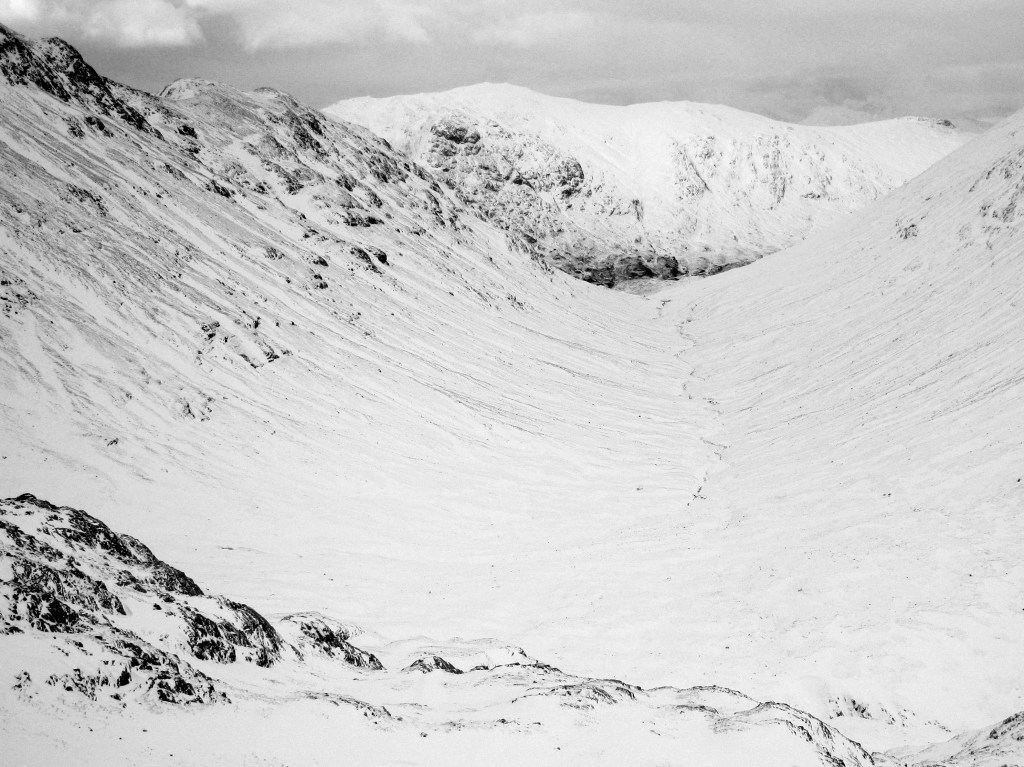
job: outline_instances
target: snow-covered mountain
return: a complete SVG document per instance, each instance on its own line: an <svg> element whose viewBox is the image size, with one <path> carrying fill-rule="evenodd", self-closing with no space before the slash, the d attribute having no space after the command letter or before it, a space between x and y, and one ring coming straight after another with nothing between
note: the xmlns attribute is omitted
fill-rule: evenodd
<svg viewBox="0 0 1024 767"><path fill-rule="evenodd" d="M522 619L509 596L532 600L551 583L523 565L572 541L605 543L618 511L636 500L617 474L641 476L653 451L678 451L675 431L705 408L658 389L676 376L675 351L642 341L647 307L550 272L454 200L425 172L364 130L332 122L274 90L242 93L207 81L179 81L154 98L105 80L59 41L32 43L4 30L0 122L0 277L1 487L12 494L28 487L100 512L127 536L85 512L23 494L0 503L0 725L6 756L19 764L84 763L248 763L273 759L333 764L341 747L354 761L430 763L480 759L564 763L629 756L642 741L651 760L679 752L726 765L754 750L779 764L816 764L828 755L869 764L864 750L809 714L724 689L669 687L646 691L635 684L560 671L499 640L429 640L423 633L496 635ZM699 472L664 462L665 483L690 497ZM681 445L697 456L709 451L696 436ZM636 455L622 456L617 443L631 435ZM231 599L207 594L209 582L222 583ZM580 404L565 408L567 385ZM606 507L588 513L595 492Z"/></svg>
<svg viewBox="0 0 1024 767"><path fill-rule="evenodd" d="M608 106L546 96L518 86L485 84L439 93L383 98L354 98L326 108L329 115L366 126L433 171L465 201L526 242L531 251L564 271L606 286L636 278L708 274L747 263L799 241L808 234L903 184L965 141L968 136L939 121L907 118L843 127L791 125L726 107L685 102Z"/></svg>
<svg viewBox="0 0 1024 767"><path fill-rule="evenodd" d="M424 168L365 129L332 120L269 88L247 93L206 81L180 81L155 98L101 78L64 43L28 41L1 30L0 55L0 499L0 740L18 764L59 762L176 764L321 763L516 763L887 764L892 759L969 764L972 732L1020 710L1021 548L1019 316L1024 113L958 151L893 195L770 260L645 298L599 289L544 266L520 241L477 215ZM1017 742L1010 726L997 751L1007 764ZM962 738L916 759L917 745Z"/></svg>

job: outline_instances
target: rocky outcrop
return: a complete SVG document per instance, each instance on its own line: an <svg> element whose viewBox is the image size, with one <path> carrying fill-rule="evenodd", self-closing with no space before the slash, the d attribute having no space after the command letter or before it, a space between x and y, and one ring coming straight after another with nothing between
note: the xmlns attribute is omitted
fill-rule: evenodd
<svg viewBox="0 0 1024 767"><path fill-rule="evenodd" d="M179 610L184 623L188 645L191 651L197 658L223 663L233 663L241 658L262 667L268 667L280 659L283 640L267 619L248 606L218 596L216 602L220 615L208 615L184 604Z"/></svg>
<svg viewBox="0 0 1024 767"><path fill-rule="evenodd" d="M282 631L286 631L294 647L303 653L339 659L348 664L359 668L371 670L383 670L383 665L375 655L355 647L349 640L352 635L352 627L317 613L297 613L283 617L278 623Z"/></svg>
<svg viewBox="0 0 1024 767"><path fill-rule="evenodd" d="M245 661L264 668L279 662L288 646L271 622L250 606L222 597L206 595L189 576L160 559L137 538L117 533L88 513L26 495L0 501L0 634L42 633L75 635L75 644L91 661L72 672L48 676L46 683L96 699L99 695L121 701L128 692L168 703L207 703L226 699L213 680L184 658L223 664ZM289 651L297 657L310 650L360 668L381 670L378 658L350 644L343 625L321 616L297 615L285 619L286 626L297 627L301 640ZM141 617L148 613L162 615L156 622Z"/></svg>
<svg viewBox="0 0 1024 767"><path fill-rule="evenodd" d="M124 616L125 610L120 600L112 594L104 583L87 575L69 562L64 568L57 568L30 560L22 556L12 555L8 564L13 576L10 581L10 619L13 626L22 621L40 631L66 633L86 632L100 621L104 613L114 612Z"/></svg>
<svg viewBox="0 0 1024 767"><path fill-rule="evenodd" d="M460 674L465 673L443 658L435 655L418 659L408 666L405 671L410 672L429 673L435 671L442 671L451 674Z"/></svg>
<svg viewBox="0 0 1024 767"><path fill-rule="evenodd" d="M626 258L610 256L577 268L574 252L594 250L586 234L566 221L561 206L583 190L586 175L577 159L540 140L526 141L494 123L484 128L486 138L471 124L477 122L467 116L447 115L429 127L429 142L422 161L438 175L462 200L482 213L492 222L527 241L531 251L563 269L592 281L609 285L638 273L649 274L638 257ZM639 260L642 269L635 269Z"/></svg>
<svg viewBox="0 0 1024 767"><path fill-rule="evenodd" d="M458 705L455 719L437 720L438 711L409 697L416 690L446 690L445 698L484 700L495 726L518 727L516 715L527 711L533 728L544 726L544 721L593 725L592 717L613 716L622 705L641 711L646 726L671 725L683 718L702 724L717 738L754 730L758 737L775 730L772 743L786 742L795 762L862 767L891 763L884 757L872 754L818 718L782 703L762 703L733 690L716 686L643 688L619 680L579 677L530 658L520 649L490 640L397 643L416 659L399 673L388 674L376 656L353 645L351 639L364 633L358 627L312 612L288 614L273 624L252 608L228 599L204 594L190 578L160 560L137 539L117 533L90 514L25 495L0 501L0 626L5 634L57 638L65 634L69 642L54 647L59 657L74 659L73 668L63 661L55 671L21 670L11 688L27 703L47 689L101 706L125 707L141 701L156 705L228 704L231 700L210 672L219 665L250 661L254 682L260 678L259 668L290 658L300 666L289 676L275 677L276 686L315 658L372 673L356 676L399 702L385 706L337 690L289 688L282 699L316 702L360 712L371 724L413 727L425 738L430 732L481 726ZM988 729L912 756L898 755L902 763L938 764L928 756L943 756L943 764L1002 765L1019 752L1024 720L1020 714ZM477 664L467 673L431 650L434 646L462 659L503 658L508 662ZM231 695L245 695L247 674L233 674ZM428 684L410 686L409 673L435 673ZM151 610L164 616L156 628L138 617ZM173 572L176 576L158 581L154 572ZM319 677L326 667L315 665L310 681ZM175 624L184 641L174 643ZM264 689L258 699L270 701Z"/></svg>
<svg viewBox="0 0 1024 767"><path fill-rule="evenodd" d="M143 698L159 703L181 705L229 702L228 696L217 689L212 679L175 655L164 651L136 638L118 638L109 641L101 640L98 645L114 654L114 658L104 659L92 671L83 671L80 667L68 673L53 674L46 678L46 684L99 701L105 696L120 702L130 698Z"/></svg>
<svg viewBox="0 0 1024 767"><path fill-rule="evenodd" d="M278 90L267 88L246 92L201 79L177 80L155 97L98 76L72 47L58 40L35 42L4 29L0 33L0 82L13 86L4 89L0 131L32 137L24 146L12 144L0 159L0 176L12 182L0 195L0 215L11 238L47 259L57 282L65 278L103 294L113 312L127 311L126 295L179 319L182 307L198 301L204 311L187 339L175 322L164 326L176 348L190 347L195 362L206 370L221 364L256 371L288 359L292 351L277 318L267 319L263 292L251 285L240 291L227 273L201 277L217 286L213 291L191 288L188 273L209 257L219 273L256 258L269 269L260 277L322 305L331 315L351 316L351 294L342 286L355 274L383 283L397 279L404 251L438 249L435 235L441 231L448 242L464 235L466 210L429 173L365 129L332 120ZM0 248L0 319L20 320L39 306L42 271L31 273L20 253ZM160 404L178 419L205 422L213 416L209 395L186 384L187 393L170 395ZM175 579L173 571L153 572L151 577ZM43 305L63 302L52 293Z"/></svg>
<svg viewBox="0 0 1024 767"><path fill-rule="evenodd" d="M97 73L70 44L56 37L31 42L0 24L0 77L10 85L32 85L65 102L74 101L100 113L118 118L137 130L151 132L152 128L147 124L142 115L114 94L111 83Z"/></svg>
<svg viewBox="0 0 1024 767"><path fill-rule="evenodd" d="M560 699L561 704L570 708L591 709L598 705L612 705L626 701L634 701L640 689L617 680L584 680L565 684L561 684L533 691L528 695L538 695Z"/></svg>
<svg viewBox="0 0 1024 767"><path fill-rule="evenodd" d="M119 533L85 511L53 504L27 494L0 501L0 630L7 634L73 637L64 653L80 656L73 669L48 673L25 670L18 675L17 690L31 698L40 685L99 703L126 705L133 699L161 704L206 704L229 701L217 681L194 664L251 663L253 669L281 662L286 656L301 664L317 658L375 674L387 674L377 656L355 646L350 639L362 633L358 627L315 613L292 613L273 624L250 606L225 598L208 595L187 575L163 561L138 539ZM448 650L465 659L504 658L512 662L475 665L469 675L442 656L421 648L404 672L426 674L440 670L436 683L446 685L465 678L505 693L508 707L530 698L551 699L563 710L586 712L624 704L650 706L651 715L688 713L708 717L714 728L723 732L738 728L782 726L812 745L831 764L870 765L873 761L862 749L810 715L780 704L760 704L731 690L709 688L644 690L620 680L580 678L529 658L520 649L481 641L450 644ZM311 690L301 697L354 708L374 720L393 720L392 710L345 694ZM146 614L161 616L155 622L141 617Z"/></svg>
<svg viewBox="0 0 1024 767"><path fill-rule="evenodd" d="M876 760L860 744L850 739L812 715L788 705L774 702L766 702L757 705L750 709L722 719L715 727L720 730L773 727L782 727L815 747L824 764L835 765L874 765Z"/></svg>

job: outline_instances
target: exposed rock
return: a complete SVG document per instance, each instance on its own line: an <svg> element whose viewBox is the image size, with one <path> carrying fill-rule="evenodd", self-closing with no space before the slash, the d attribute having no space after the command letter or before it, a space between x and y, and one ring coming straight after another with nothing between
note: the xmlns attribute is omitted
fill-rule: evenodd
<svg viewBox="0 0 1024 767"><path fill-rule="evenodd" d="M562 705L573 708L589 709L597 705L609 705L619 703L626 700L633 701L640 689L617 680L584 680L533 691L528 695L538 695L562 698Z"/></svg>
<svg viewBox="0 0 1024 767"><path fill-rule="evenodd" d="M460 674L465 673L440 656L435 655L433 656L417 659L404 670L408 672L416 671L422 673L429 673L438 670L453 674Z"/></svg>
<svg viewBox="0 0 1024 767"><path fill-rule="evenodd" d="M38 301L38 297L35 292L27 288L23 280L19 278L12 278L0 275L0 312L9 317L17 315Z"/></svg>
<svg viewBox="0 0 1024 767"><path fill-rule="evenodd" d="M576 277L609 286L635 279L674 279L681 273L708 275L754 261L802 239L812 230L868 203L915 175L963 141L947 124L914 120L890 121L884 128L890 138L879 142L880 126L827 128L788 125L755 115L705 105L670 103L610 107L550 97L513 86L482 84L437 94L351 99L327 108L328 114L368 126L435 172L458 197L498 226L525 239L531 254ZM909 138L919 150L894 159L885 146ZM704 257L709 264L698 268L697 259Z"/></svg>
<svg viewBox="0 0 1024 767"><path fill-rule="evenodd" d="M680 275L680 270L678 261L676 257L660 255L654 261L650 268L656 276L662 279L674 279Z"/></svg>
<svg viewBox="0 0 1024 767"><path fill-rule="evenodd" d="M654 273L646 264L641 256L637 255L619 257L615 262L613 270L614 278L615 282L639 279L652 276Z"/></svg>
<svg viewBox="0 0 1024 767"><path fill-rule="evenodd" d="M715 726L716 731L726 731L736 728L775 726L783 727L814 746L825 764L834 765L873 765L875 761L860 744L844 736L836 730L810 714L781 703L761 703L750 709L719 720Z"/></svg>
<svg viewBox="0 0 1024 767"><path fill-rule="evenodd" d="M270 623L250 607L219 597L216 602L227 613L228 618L212 617L186 605L181 606L179 610L185 625L188 647L197 658L223 663L234 663L240 655L246 660L262 667L268 667L280 658L282 640Z"/></svg>
<svg viewBox="0 0 1024 767"><path fill-rule="evenodd" d="M68 633L86 631L103 619L104 613L112 611L124 615L125 611L121 601L111 593L103 582L90 577L73 565L60 569L15 556L10 564L14 579L5 583L10 589L10 612L6 620L13 622L24 621L39 631Z"/></svg>
<svg viewBox="0 0 1024 767"><path fill-rule="evenodd" d="M368 249L357 246L352 246L350 250L351 254L368 267L372 271L379 273L380 269L372 258ZM386 262L386 255L382 262Z"/></svg>
<svg viewBox="0 0 1024 767"><path fill-rule="evenodd" d="M217 690L213 680L176 656L135 638L118 638L109 643L107 647L126 659L126 665L115 665L105 674L108 679L114 679L113 686L120 688L133 684L139 684L142 692L163 703L181 704L227 702L227 695Z"/></svg>
<svg viewBox="0 0 1024 767"><path fill-rule="evenodd" d="M231 615L231 621L245 639L244 646L253 648L255 652L251 659L259 666L264 667L272 665L280 658L283 643L281 637L268 620L247 605L233 601L220 596L216 601Z"/></svg>
<svg viewBox="0 0 1024 767"><path fill-rule="evenodd" d="M386 707L382 706L376 706L348 696L322 692L308 692L305 696L312 700L321 700L326 701L336 706L345 706L354 708L362 712L365 716L373 718L391 719L392 715Z"/></svg>
<svg viewBox="0 0 1024 767"><path fill-rule="evenodd" d="M180 612L185 624L188 646L195 657L220 663L233 663L237 660L236 645L248 645L247 639L241 631L226 621L213 619L187 606L182 606Z"/></svg>
<svg viewBox="0 0 1024 767"><path fill-rule="evenodd" d="M248 606L229 600L204 597L196 583L182 572L157 558L150 549L133 537L115 533L107 525L79 509L57 506L28 494L0 502L0 561L10 576L0 576L0 620L5 632L33 630L47 633L89 635L88 640L127 659L126 672L107 669L92 673L80 672L56 677L50 682L95 697L99 688L124 686L123 673L146 672L146 689L169 701L206 701L214 698L212 683L172 654L140 639L129 626L125 601L174 603L177 598L197 600L189 604L180 604L177 611L188 647L198 659L233 662L239 654L259 665L269 665L280 657L282 641L268 621Z"/></svg>
<svg viewBox="0 0 1024 767"><path fill-rule="evenodd" d="M460 124L453 116L439 121L430 127L430 132L436 136L448 142L456 144L466 144L475 145L480 139L480 134L475 130Z"/></svg>
<svg viewBox="0 0 1024 767"><path fill-rule="evenodd" d="M286 626L294 629L292 640L297 649L333 658L338 658L353 666L370 670L383 670L383 666L375 655L360 649L349 642L351 634L348 626L316 613L299 613L284 617L281 621L282 629Z"/></svg>
<svg viewBox="0 0 1024 767"><path fill-rule="evenodd" d="M0 575L0 606L4 633L40 632L48 636L66 634L69 640L61 655L74 658L76 666L49 673L21 671L14 682L20 696L33 697L33 678L45 679L45 686L101 704L124 706L133 700L180 705L229 702L217 682L172 652L174 627L179 626L188 650L199 660L227 664L243 658L259 666L270 666L290 647L292 662L305 663L313 655L370 671L385 673L378 658L349 641L362 630L316 613L293 613L279 620L280 631L251 607L225 598L202 595L188 577L164 564L176 577L156 578L152 575L160 561L139 540L117 533L87 513L26 496L0 501ZM643 689L619 680L577 677L530 658L519 648L482 640L446 645L461 658L505 658L513 661L473 666L482 675L469 678L472 686L491 685L496 703L513 706L525 698L551 698L563 708L592 714L620 703L646 707L644 716L693 714L705 718L712 732L725 733L738 729L784 727L803 748L812 748L826 764L865 767L876 763L863 749L811 715L777 703L759 704L741 693L717 687ZM287 695L355 709L371 720L400 722L389 709L340 692L312 690ZM146 638L128 628L127 602L137 611L160 608L160 602L177 604L173 610L158 610L164 623ZM454 664L424 647L427 653L414 661L403 672L463 674ZM1018 736L1020 717L1008 719L987 733L988 742L1001 743ZM460 730L465 725L458 719L443 726ZM418 707L402 704L405 714Z"/></svg>
<svg viewBox="0 0 1024 767"><path fill-rule="evenodd" d="M121 698L124 686L162 702L208 702L223 699L212 681L176 655L182 649L200 660L226 664L244 660L265 668L279 662L288 644L271 622L250 606L222 597L207 596L186 574L157 558L147 546L130 536L113 532L105 523L78 509L58 506L28 494L0 501L0 634L35 632L75 635L77 644L87 656L97 656L98 667L53 675L47 683L94 699L102 695ZM313 653L370 671L384 669L377 657L349 643L352 627L318 614L304 613L289 616L281 621L293 643L290 658ZM151 636L139 637L130 614L141 610L165 613L167 622Z"/></svg>
<svg viewBox="0 0 1024 767"><path fill-rule="evenodd" d="M68 542L78 551L98 550L118 560L121 564L141 570L142 578L162 588L179 594L197 596L203 594L198 585L179 570L158 559L145 545L131 536L114 533L109 527L85 512L67 507L56 507L29 494L25 494L13 500L8 510L0 509L0 515L13 512L34 513L33 508L49 512L46 519L47 525L46 530Z"/></svg>
<svg viewBox="0 0 1024 767"><path fill-rule="evenodd" d="M152 130L141 115L114 95L108 81L96 73L73 47L57 37L31 42L0 24L0 75L8 84L34 86L63 101L75 101L98 111L102 114L116 116L136 130L148 132Z"/></svg>

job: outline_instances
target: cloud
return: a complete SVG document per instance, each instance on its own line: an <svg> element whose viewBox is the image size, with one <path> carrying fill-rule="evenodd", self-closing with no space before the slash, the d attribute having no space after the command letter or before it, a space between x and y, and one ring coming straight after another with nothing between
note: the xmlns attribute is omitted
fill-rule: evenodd
<svg viewBox="0 0 1024 767"><path fill-rule="evenodd" d="M216 21L233 31L239 43L248 51L306 47L335 43L361 43L383 38L415 43L426 43L432 38L425 25L433 19L440 19L446 9L457 5L448 0L180 0L0 0L0 20L29 34L50 36L54 34L127 48L187 46L204 40L203 24ZM444 22L433 25L443 30Z"/></svg>
<svg viewBox="0 0 1024 767"><path fill-rule="evenodd" d="M77 37L125 48L183 46L199 42L203 39L202 31L193 11L186 5L168 0L0 0L0 20L30 34Z"/></svg>
<svg viewBox="0 0 1024 767"><path fill-rule="evenodd" d="M784 119L838 121L903 114L990 119L1009 112L1024 100L1024 58L1018 32L1024 25L1024 2L1017 0L552 0L0 0L0 20L34 36L58 34L86 47L90 56L123 80L154 89L182 74L197 74L247 85L276 84L313 103L328 103L348 95L407 93L443 89L485 80L513 82L552 94L615 103L683 99L727 104ZM191 45L186 57L173 46Z"/></svg>
<svg viewBox="0 0 1024 767"><path fill-rule="evenodd" d="M432 39L427 27L452 4L447 0L428 2L421 0L306 0L287 2L280 0L185 0L190 8L202 16L224 20L233 29L243 47L250 51L318 46L333 43L371 43L378 38L414 43L426 43Z"/></svg>
<svg viewBox="0 0 1024 767"><path fill-rule="evenodd" d="M201 41L203 36L198 22L186 8L174 5L166 0L109 0L96 4L91 14L83 22L83 33L90 39L103 40L126 47L165 46L182 46Z"/></svg>
<svg viewBox="0 0 1024 767"><path fill-rule="evenodd" d="M476 44L489 44L508 45L518 48L528 48L544 42L557 42L573 38L582 31L594 29L613 20L601 13L556 9L540 10L530 10L502 14L497 18L481 19L481 23L475 24L470 39Z"/></svg>
<svg viewBox="0 0 1024 767"><path fill-rule="evenodd" d="M204 41L204 26L213 24L231 33L236 43L248 51L307 48L335 43L370 45L383 40L420 44L442 38L477 14L474 10L467 11L460 0L0 0L0 21L34 36L58 35L125 48L185 46ZM494 5L493 0L483 0L482 5L468 7L476 9Z"/></svg>

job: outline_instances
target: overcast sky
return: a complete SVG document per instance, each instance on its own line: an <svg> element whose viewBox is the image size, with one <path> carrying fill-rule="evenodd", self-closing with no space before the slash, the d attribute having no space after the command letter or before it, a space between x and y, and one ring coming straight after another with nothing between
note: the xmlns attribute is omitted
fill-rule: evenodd
<svg viewBox="0 0 1024 767"><path fill-rule="evenodd" d="M1024 0L459 0L0 0L0 21L30 36L59 35L71 41L102 74L154 92L178 77L199 76L248 88L272 84L317 107L345 97L431 91L484 81L516 83L552 94L608 103L683 100L723 103L793 121L834 122L868 117L913 114L986 124L1024 106Z"/></svg>

